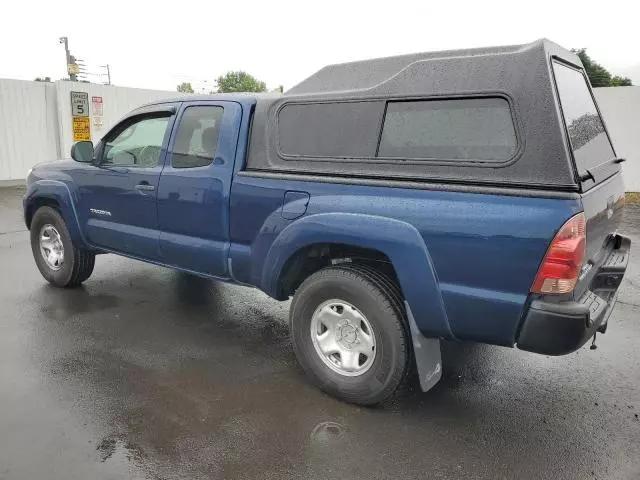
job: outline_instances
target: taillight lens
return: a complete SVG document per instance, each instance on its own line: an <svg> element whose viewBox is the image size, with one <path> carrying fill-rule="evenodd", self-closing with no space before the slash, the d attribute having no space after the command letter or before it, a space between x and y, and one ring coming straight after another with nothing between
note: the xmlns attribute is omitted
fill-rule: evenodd
<svg viewBox="0 0 640 480"><path fill-rule="evenodd" d="M531 292L545 294L560 294L572 292L578 280L584 259L586 242L586 224L584 214L580 212L565 223L553 239L541 265L531 288Z"/></svg>

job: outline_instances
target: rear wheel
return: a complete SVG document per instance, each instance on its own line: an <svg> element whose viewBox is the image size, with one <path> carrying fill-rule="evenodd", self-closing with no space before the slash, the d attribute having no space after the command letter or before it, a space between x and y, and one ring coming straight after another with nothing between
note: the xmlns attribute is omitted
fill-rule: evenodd
<svg viewBox="0 0 640 480"><path fill-rule="evenodd" d="M292 302L290 317L292 339L298 360L311 379L319 388L332 395L348 402L363 405L371 405L382 402L393 394L403 381L410 365L410 345L405 314L398 297L399 290L392 288L393 282L384 275L370 268L356 265L344 265L324 268L307 278L298 289Z"/></svg>
<svg viewBox="0 0 640 480"><path fill-rule="evenodd" d="M32 252L37 266L43 277L53 285L59 287L71 287L79 285L91 275L95 262L95 256L92 252L76 247L73 243L64 220L56 209L49 207L41 207L35 213L31 222L30 233Z"/></svg>

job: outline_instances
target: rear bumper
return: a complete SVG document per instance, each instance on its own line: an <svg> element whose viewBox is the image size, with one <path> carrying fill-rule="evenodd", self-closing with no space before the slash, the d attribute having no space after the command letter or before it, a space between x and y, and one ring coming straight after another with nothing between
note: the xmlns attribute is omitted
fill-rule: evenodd
<svg viewBox="0 0 640 480"><path fill-rule="evenodd" d="M597 332L605 332L608 324L608 320L616 301L617 292L627 267L630 249L630 239L618 235L615 243L616 247L599 268L591 284L591 288L576 301L555 303L541 299L533 300L525 316L517 341L518 348L532 352L550 355L560 355L572 352L580 348Z"/></svg>

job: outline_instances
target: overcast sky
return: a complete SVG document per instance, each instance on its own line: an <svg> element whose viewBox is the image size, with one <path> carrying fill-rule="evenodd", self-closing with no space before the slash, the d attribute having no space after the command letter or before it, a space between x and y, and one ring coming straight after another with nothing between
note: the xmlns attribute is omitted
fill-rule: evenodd
<svg viewBox="0 0 640 480"><path fill-rule="evenodd" d="M289 88L326 64L398 54L445 49L526 43L545 36L567 48L586 47L593 58L615 73L623 73L640 64L640 26L634 1L601 2L553 0L516 1L454 0L441 2L389 0L255 1L123 1L117 0L66 2L65 1L5 1L0 31L0 77L32 80L37 76L49 76L56 80L65 76L64 48L58 42L59 36L67 36L72 53L87 62L90 72L101 72L99 65L110 63L113 83L123 86L172 90L182 81L189 81L198 89L211 89L217 76L231 70L242 69L265 81L270 89L282 85ZM101 77L91 76L91 81L100 81Z"/></svg>

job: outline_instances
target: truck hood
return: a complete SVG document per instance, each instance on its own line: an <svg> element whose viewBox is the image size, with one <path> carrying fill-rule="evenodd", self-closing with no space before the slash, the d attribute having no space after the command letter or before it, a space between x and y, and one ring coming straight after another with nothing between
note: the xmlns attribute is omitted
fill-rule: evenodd
<svg viewBox="0 0 640 480"><path fill-rule="evenodd" d="M62 160L46 161L34 165L29 171L27 178L27 185L39 180L47 179L56 180L66 176L67 171L77 165L77 162L71 159L66 159Z"/></svg>

